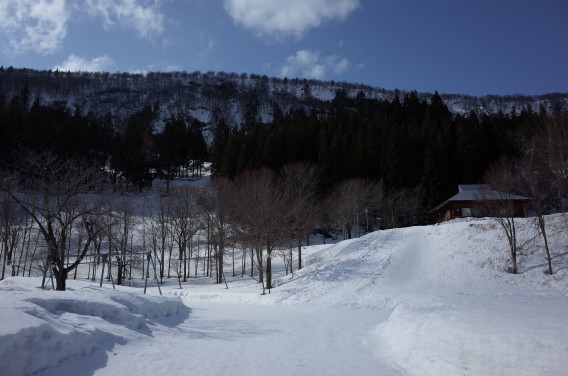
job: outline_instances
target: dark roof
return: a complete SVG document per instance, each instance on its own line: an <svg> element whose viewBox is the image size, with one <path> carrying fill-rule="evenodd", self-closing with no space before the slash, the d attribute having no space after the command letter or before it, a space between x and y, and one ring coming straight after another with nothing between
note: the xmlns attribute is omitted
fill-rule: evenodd
<svg viewBox="0 0 568 376"><path fill-rule="evenodd" d="M525 197L492 190L489 185L484 184L480 185L458 185L459 192L430 211L432 212L437 210L450 202L477 201L499 201L503 200L524 201L530 200Z"/></svg>

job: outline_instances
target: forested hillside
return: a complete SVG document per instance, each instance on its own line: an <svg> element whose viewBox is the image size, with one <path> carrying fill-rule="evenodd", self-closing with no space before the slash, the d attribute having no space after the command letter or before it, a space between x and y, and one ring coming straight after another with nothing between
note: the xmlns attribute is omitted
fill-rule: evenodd
<svg viewBox="0 0 568 376"><path fill-rule="evenodd" d="M320 167L325 186L320 193L324 197L334 186L354 177L382 183L387 193L397 196L397 201L412 202L412 210L400 224L429 222L427 211L454 193L458 184L480 182L490 165L503 157L520 158L530 149L535 136L549 132L552 124L565 124L568 96L559 94L534 97L523 96L474 98L468 96L391 91L353 84L302 80L219 72L125 74L53 72L0 67L0 158L5 165L13 152L20 149L51 150L66 156L80 156L107 168L116 187L122 189L141 189L151 184L154 178L171 179L201 174L204 161L211 161L213 175L234 179L244 171L268 167L277 173L284 165L302 162Z"/></svg>
<svg viewBox="0 0 568 376"><path fill-rule="evenodd" d="M246 121L247 117L255 116L262 122L272 121L276 105L285 115L297 110L325 113L333 106L331 102L336 96L354 99L358 97L391 101L397 96L402 100L408 92L374 87L358 83L311 80L290 77L286 78L267 77L254 74L217 72L151 72L143 74L120 73L41 71L0 67L0 79L5 96L10 99L19 93L24 85L28 86L32 102L37 99L40 104L50 106L65 106L85 114L91 111L100 116L109 115L120 121L150 106L156 113L155 125L159 125L172 116L179 114L197 119L205 123L215 122L222 118L231 125L239 125ZM477 115L502 113L509 114L515 107L517 111L531 107L535 112L542 106L549 112L568 108L568 93L554 93L535 96L519 95L474 97L460 93L439 93L442 99L452 113L466 115L473 110ZM420 100L430 101L434 93L416 93Z"/></svg>
<svg viewBox="0 0 568 376"><path fill-rule="evenodd" d="M25 84L20 93L7 101L0 90L0 164L4 166L12 164L13 154L26 149L37 152L50 151L64 158L77 158L86 160L93 165L106 168L116 188L122 190L139 190L152 184L152 179L161 178L168 181L176 177L201 176L203 164L208 158L204 132L205 124L195 119L176 116L169 117L157 132L153 127L157 115L153 108L147 107L132 113L122 121L108 114L101 116L98 112L90 111L84 115L80 108L73 111L63 104L42 105L38 99L32 97Z"/></svg>
<svg viewBox="0 0 568 376"><path fill-rule="evenodd" d="M413 215L422 223L426 211L432 208L455 193L459 184L481 182L489 166L501 158L521 158L536 135L541 135L551 123L565 121L565 112L550 114L543 108L538 112L525 108L519 112L478 115L473 111L466 115L453 115L438 94L434 94L429 101L421 100L413 91L402 98L396 97L391 101L361 98L352 99L337 96L332 102L331 110L325 117L313 112L298 111L287 115L276 113L273 121L265 124L247 122L240 128L231 128L222 121L216 126L211 156L213 173L233 178L247 169L256 169L265 166L277 171L286 163L299 161L312 163L323 168L325 180L332 185L353 178L363 178L376 181L382 180L388 191L394 192L410 201L417 201L419 208Z"/></svg>

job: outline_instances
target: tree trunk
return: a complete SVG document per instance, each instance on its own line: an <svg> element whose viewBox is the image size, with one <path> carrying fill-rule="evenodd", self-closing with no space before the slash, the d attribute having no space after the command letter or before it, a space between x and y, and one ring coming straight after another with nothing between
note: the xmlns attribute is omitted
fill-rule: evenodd
<svg viewBox="0 0 568 376"><path fill-rule="evenodd" d="M195 264L194 268L195 272L195 277L197 277L198 273L198 265L200 254L200 246L199 235L197 238L197 253L195 257Z"/></svg>
<svg viewBox="0 0 568 376"><path fill-rule="evenodd" d="M551 257L547 239L547 236L545 228L545 221L544 216L540 215L539 215L537 219L538 220L538 224L540 228L541 234L543 238L548 264L548 269L549 275L553 275L553 271L551 261Z"/></svg>
<svg viewBox="0 0 568 376"><path fill-rule="evenodd" d="M122 285L123 283L123 263L120 258L117 263L118 267L118 271L117 282L118 285Z"/></svg>
<svg viewBox="0 0 568 376"><path fill-rule="evenodd" d="M243 277L245 275L246 271L246 248L242 250L241 263L241 277Z"/></svg>
<svg viewBox="0 0 568 376"><path fill-rule="evenodd" d="M302 269L302 255L301 242L301 238L302 237L298 236L298 244L297 242L298 250L298 269Z"/></svg>
<svg viewBox="0 0 568 376"><path fill-rule="evenodd" d="M272 288L272 279L271 260L271 255L270 251L267 255L266 262L266 286L269 290L270 289Z"/></svg>
<svg viewBox="0 0 568 376"><path fill-rule="evenodd" d="M66 290L66 286L67 274L63 267L60 267L58 271L52 263L53 272L56 282L56 290L59 291L64 291Z"/></svg>
<svg viewBox="0 0 568 376"><path fill-rule="evenodd" d="M0 278L0 280L2 280L4 279L5 271L7 260L6 254L7 252L7 247L6 245L2 248L5 250L3 255L1 253L0 256L3 256L2 264L2 270Z"/></svg>
<svg viewBox="0 0 568 376"><path fill-rule="evenodd" d="M186 244L183 244L182 248L183 250L183 281L186 282L187 280L187 248Z"/></svg>
<svg viewBox="0 0 568 376"><path fill-rule="evenodd" d="M512 238L511 251L512 264L513 264L512 272L513 274L517 274L518 273L516 256L517 251L516 236L516 232L514 219L515 218L511 217L511 227L512 235L511 233Z"/></svg>
<svg viewBox="0 0 568 376"><path fill-rule="evenodd" d="M250 265L251 269L250 277L253 278L254 276L254 249L255 248L251 247L250 259L251 259Z"/></svg>
<svg viewBox="0 0 568 376"><path fill-rule="evenodd" d="M223 275L223 256L224 252L219 246L217 261L218 262L217 269L218 270L217 275L217 283L221 284L222 283L223 283L222 277Z"/></svg>
<svg viewBox="0 0 568 376"><path fill-rule="evenodd" d="M256 251L257 259L257 263L259 271L259 280L258 278L259 283L262 283L264 289L265 284L264 283L264 275L263 256L263 252L261 248L259 247Z"/></svg>

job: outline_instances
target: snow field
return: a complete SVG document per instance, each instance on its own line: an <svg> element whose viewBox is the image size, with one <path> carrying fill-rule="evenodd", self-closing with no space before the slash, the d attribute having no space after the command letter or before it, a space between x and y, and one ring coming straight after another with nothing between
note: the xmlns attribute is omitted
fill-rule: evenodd
<svg viewBox="0 0 568 376"><path fill-rule="evenodd" d="M305 267L291 275L284 275L284 268L274 259L277 286L264 297L255 278L227 275L229 289L213 283L211 277L192 278L179 289L175 278L165 281L162 298L154 286L149 286L149 295L143 295L141 288L104 285L100 288L92 283L70 280L67 292L41 291L41 278L9 278L0 282L0 375L76 375L79 369L81 374L104 375L127 374L148 375L187 372L209 375L239 374L256 375L370 375L565 375L568 358L568 240L565 215L548 216L549 242L553 253L554 275L546 275L546 262L541 242L528 219L518 221L520 275L509 274L507 242L499 227L489 219L466 219L430 226L378 231L359 238L337 243L304 248Z"/></svg>

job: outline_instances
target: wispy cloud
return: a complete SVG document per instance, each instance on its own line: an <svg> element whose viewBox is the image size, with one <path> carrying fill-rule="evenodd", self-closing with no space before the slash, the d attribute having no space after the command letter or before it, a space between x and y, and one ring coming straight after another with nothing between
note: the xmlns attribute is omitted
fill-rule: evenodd
<svg viewBox="0 0 568 376"><path fill-rule="evenodd" d="M42 54L47 54L54 53L60 46L67 33L67 28L70 16L70 13L66 6L66 0L2 0L0 3L0 34L4 35L4 39L8 41L3 47L17 53L33 50Z"/></svg>
<svg viewBox="0 0 568 376"><path fill-rule="evenodd" d="M200 51L197 54L200 59L203 59L215 49L216 42L213 40L209 40L207 43L205 48L204 48Z"/></svg>
<svg viewBox="0 0 568 376"><path fill-rule="evenodd" d="M123 25L135 29L142 37L149 38L163 33L164 29L164 15L159 12L159 1L135 0L86 0L86 9L90 15L102 17L105 27L111 28L116 24Z"/></svg>
<svg viewBox="0 0 568 376"><path fill-rule="evenodd" d="M113 60L106 55L99 57L94 58L90 60L72 54L60 65L53 68L54 70L57 69L61 71L76 71L91 72L110 71L115 64Z"/></svg>
<svg viewBox="0 0 568 376"><path fill-rule="evenodd" d="M236 23L254 31L260 36L293 36L299 38L309 29L320 26L324 22L337 19L342 20L360 6L360 0L233 0L224 0L224 8Z"/></svg>
<svg viewBox="0 0 568 376"><path fill-rule="evenodd" d="M160 12L159 7L162 0L85 0L85 2L77 0L0 0L0 43L3 49L15 53L20 53L28 51L34 51L41 54L50 54L59 50L67 34L68 26L71 20L78 14L86 12L92 17L100 17L105 27L110 28L117 24L134 30L141 36L149 39L164 33L164 15Z"/></svg>
<svg viewBox="0 0 568 376"><path fill-rule="evenodd" d="M299 50L295 54L288 57L280 70L280 76L285 77L300 77L316 79L324 79L329 71L332 71L337 74L344 72L349 67L349 61L344 58L340 58L334 55L329 56L322 58L320 57L321 53L319 51Z"/></svg>

